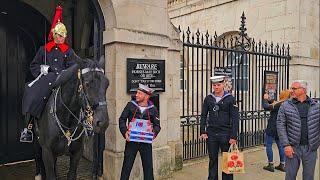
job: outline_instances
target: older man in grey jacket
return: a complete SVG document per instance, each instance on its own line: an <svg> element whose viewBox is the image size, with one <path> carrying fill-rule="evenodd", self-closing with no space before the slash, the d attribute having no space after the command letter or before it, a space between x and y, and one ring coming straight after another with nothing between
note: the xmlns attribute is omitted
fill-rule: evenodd
<svg viewBox="0 0 320 180"><path fill-rule="evenodd" d="M299 169L300 163L302 160L303 170L303 180L314 180L314 176L317 154L317 149L319 148L320 140L320 105L307 96L307 85L306 81L294 81L291 86L291 98L283 103L279 110L277 121L277 129L280 141L284 147L286 158L286 180L296 180L297 173Z"/></svg>

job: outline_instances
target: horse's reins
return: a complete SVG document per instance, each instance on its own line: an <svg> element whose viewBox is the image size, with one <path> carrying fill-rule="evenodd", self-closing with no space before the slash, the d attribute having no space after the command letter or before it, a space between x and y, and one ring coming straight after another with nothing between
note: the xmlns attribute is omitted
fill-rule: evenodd
<svg viewBox="0 0 320 180"><path fill-rule="evenodd" d="M72 142L77 140L81 137L85 130L86 131L92 131L93 129L92 122L93 124L93 111L86 94L84 91L81 75L92 71L100 72L104 73L104 70L99 68L95 68L93 69L89 68L85 68L80 71L80 69L79 68L77 76L80 83L78 89L79 94L80 92L80 97L83 97L85 101L85 108L81 107L80 116L79 118L67 107L63 101L60 92L60 98L63 105L69 112L78 122L79 125L81 122L81 115L84 108L84 117L86 117L84 124L82 124L83 128L82 130L77 137L73 138L78 128L78 126L77 125L72 134L69 130L65 131L64 128L67 129L71 129L61 123L56 113L56 102L58 93L60 89L60 85L56 91L54 99L54 108L53 110L54 116L59 128L68 141L67 145L69 146ZM107 105L106 101L102 101L95 104L92 106L96 108L99 106L105 106Z"/></svg>

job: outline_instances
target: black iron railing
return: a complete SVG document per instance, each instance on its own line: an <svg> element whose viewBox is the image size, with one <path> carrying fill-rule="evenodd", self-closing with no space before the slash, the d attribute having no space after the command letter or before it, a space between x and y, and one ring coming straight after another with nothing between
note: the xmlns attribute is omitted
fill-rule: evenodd
<svg viewBox="0 0 320 180"><path fill-rule="evenodd" d="M256 42L254 38L249 38L246 32L245 19L244 12L241 17L241 22L240 31L235 34L217 36L216 31L212 37L208 31L202 34L198 29L194 34L189 28L185 31L181 31L181 37L183 42L183 46L180 73L181 92L182 100L181 129L183 145L184 159L189 159L202 156L207 154L206 144L203 140L199 139L200 133L200 118L202 102L207 95L212 91L209 78L214 75L214 68L218 67L230 69L232 76L231 80L232 84L232 93L236 99L240 113L239 134L238 138L240 148L244 148L264 144L264 132L267 122L268 112L263 111L261 104L262 104L264 75L264 71L273 71L277 73L278 77L278 81L277 86L278 92L283 89L287 89L289 85L289 62L290 58L289 49L289 45L269 43L260 41Z"/></svg>

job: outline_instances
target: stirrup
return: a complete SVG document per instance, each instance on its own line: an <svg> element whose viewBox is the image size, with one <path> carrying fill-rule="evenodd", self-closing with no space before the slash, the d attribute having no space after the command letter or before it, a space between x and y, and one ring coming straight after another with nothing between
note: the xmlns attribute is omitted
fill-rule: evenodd
<svg viewBox="0 0 320 180"><path fill-rule="evenodd" d="M20 142L25 143L32 143L33 141L33 133L31 129L24 128L22 132L21 131Z"/></svg>

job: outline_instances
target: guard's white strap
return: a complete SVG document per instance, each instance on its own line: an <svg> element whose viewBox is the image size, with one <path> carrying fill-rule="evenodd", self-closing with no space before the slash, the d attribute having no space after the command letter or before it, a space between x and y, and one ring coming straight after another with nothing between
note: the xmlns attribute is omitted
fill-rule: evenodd
<svg viewBox="0 0 320 180"><path fill-rule="evenodd" d="M36 82L44 75L43 72L41 72L36 79L34 79L30 84L29 82L28 87L30 87Z"/></svg>
<svg viewBox="0 0 320 180"><path fill-rule="evenodd" d="M90 69L92 68L85 68L81 70L81 74L83 74L93 71L101 72L104 73L104 70L100 68Z"/></svg>

